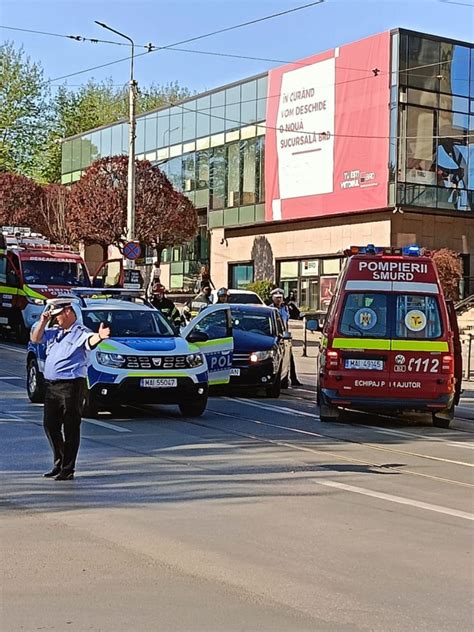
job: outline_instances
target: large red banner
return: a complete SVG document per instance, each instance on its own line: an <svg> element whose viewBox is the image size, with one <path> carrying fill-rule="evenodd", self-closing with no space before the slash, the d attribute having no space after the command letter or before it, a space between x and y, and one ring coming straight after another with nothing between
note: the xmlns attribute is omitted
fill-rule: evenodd
<svg viewBox="0 0 474 632"><path fill-rule="evenodd" d="M267 97L265 167L266 221L312 217L385 208L388 202L389 108L390 33L385 32L270 71Z"/></svg>

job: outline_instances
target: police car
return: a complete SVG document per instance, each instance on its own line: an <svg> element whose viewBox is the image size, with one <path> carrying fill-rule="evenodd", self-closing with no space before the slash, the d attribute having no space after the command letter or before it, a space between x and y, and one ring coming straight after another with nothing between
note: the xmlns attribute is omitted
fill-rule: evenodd
<svg viewBox="0 0 474 632"><path fill-rule="evenodd" d="M233 345L230 310L220 308L215 315L213 306L196 318L184 337L178 334L160 313L136 294L127 294L122 291L107 291L106 295L90 296L80 295L73 303L73 308L79 321L95 332L102 321L111 327L111 337L103 342L91 352L87 378L88 387L84 411L85 416L92 416L100 410L112 410L119 404L177 404L183 416L200 416L206 409L209 385L229 383ZM43 373L46 354L45 345L29 342L27 356L27 392L31 402L42 402L44 398L44 380ZM47 327L55 327L54 318Z"/></svg>

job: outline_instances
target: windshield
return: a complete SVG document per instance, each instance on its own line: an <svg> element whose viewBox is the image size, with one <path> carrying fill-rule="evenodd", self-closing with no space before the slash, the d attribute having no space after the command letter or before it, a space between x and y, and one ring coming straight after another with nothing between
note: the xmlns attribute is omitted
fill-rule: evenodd
<svg viewBox="0 0 474 632"><path fill-rule="evenodd" d="M254 294L238 293L230 293L228 296L228 302L232 304L262 304L258 296Z"/></svg>
<svg viewBox="0 0 474 632"><path fill-rule="evenodd" d="M418 295L401 295L396 297L396 335L398 338L415 339L427 339L440 337L442 333L442 327L439 308L437 301L434 297Z"/></svg>
<svg viewBox="0 0 474 632"><path fill-rule="evenodd" d="M22 272L25 283L30 284L53 285L83 287L90 287L90 281L84 265L79 262L52 260L41 261L35 260L24 260L22 263Z"/></svg>
<svg viewBox="0 0 474 632"><path fill-rule="evenodd" d="M270 313L262 313L261 311L253 310L241 310L231 309L233 328L240 331L268 336L275 336L273 321Z"/></svg>
<svg viewBox="0 0 474 632"><path fill-rule="evenodd" d="M151 337L174 336L176 335L164 318L157 310L138 310L116 309L91 309L83 311L83 321L84 325L96 333L99 327L100 322L106 323L111 327L111 337Z"/></svg>
<svg viewBox="0 0 474 632"><path fill-rule="evenodd" d="M347 336L354 337L365 337L369 338L378 337L383 337L387 335L387 296L383 294L363 293L354 293L347 296L344 306L339 328L341 333Z"/></svg>

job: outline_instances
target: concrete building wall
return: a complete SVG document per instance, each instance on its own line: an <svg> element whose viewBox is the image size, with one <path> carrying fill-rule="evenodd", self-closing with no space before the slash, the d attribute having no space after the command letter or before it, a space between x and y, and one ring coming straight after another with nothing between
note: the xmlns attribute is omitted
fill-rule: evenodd
<svg viewBox="0 0 474 632"><path fill-rule="evenodd" d="M370 243L389 247L391 239L391 223L389 213L378 214L366 215L362 218L347 217L342 224L340 218L329 219L288 224L269 225L268 227L229 229L216 229L212 230L211 253L211 269L213 281L217 287L228 284L228 264L249 261L254 261L255 279L275 279L275 261L281 259L333 255L352 245L364 245Z"/></svg>

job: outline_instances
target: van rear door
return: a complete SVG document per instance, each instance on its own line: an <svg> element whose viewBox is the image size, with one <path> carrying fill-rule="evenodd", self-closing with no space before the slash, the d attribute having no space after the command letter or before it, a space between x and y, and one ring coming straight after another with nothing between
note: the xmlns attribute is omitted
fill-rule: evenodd
<svg viewBox="0 0 474 632"><path fill-rule="evenodd" d="M348 401L352 397L374 399L386 397L390 378L390 364L389 360L390 350L389 319L388 314L389 296L383 293L371 292L348 292L345 298L339 322L339 333L342 337L336 336L333 341L332 346L339 354L337 361L341 380L333 385L343 398L347 394ZM331 360L328 356L327 362L329 369Z"/></svg>
<svg viewBox="0 0 474 632"><path fill-rule="evenodd" d="M418 400L436 400L441 395L449 391L447 375L442 375L444 368L443 357L449 350L447 339L446 324L443 319L438 297L434 295L412 294L396 294L392 295L393 305L392 312L393 316L391 350L389 363L391 391L390 397Z"/></svg>

